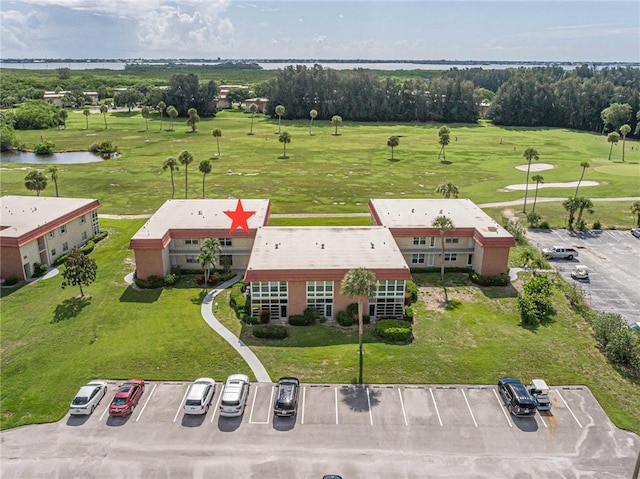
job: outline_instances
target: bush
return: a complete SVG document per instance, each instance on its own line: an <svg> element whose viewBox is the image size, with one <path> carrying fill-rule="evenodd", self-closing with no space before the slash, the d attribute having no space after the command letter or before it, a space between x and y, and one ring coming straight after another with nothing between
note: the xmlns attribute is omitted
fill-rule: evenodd
<svg viewBox="0 0 640 479"><path fill-rule="evenodd" d="M413 337L412 332L412 325L406 321L394 319L381 319L376 322L374 329L374 333L378 336L386 340L394 342L401 342L405 343L410 341Z"/></svg>
<svg viewBox="0 0 640 479"><path fill-rule="evenodd" d="M237 312L242 311L246 311L248 302L248 298L243 291L244 283L240 282L233 286L231 290L230 297L230 304Z"/></svg>
<svg viewBox="0 0 640 479"><path fill-rule="evenodd" d="M42 100L31 100L25 102L15 110L15 114L13 126L16 130L39 129L45 129L55 127L55 118L60 108L49 104Z"/></svg>
<svg viewBox="0 0 640 479"><path fill-rule="evenodd" d="M304 315L290 315L288 321L289 324L293 326L307 326L308 324Z"/></svg>
<svg viewBox="0 0 640 479"><path fill-rule="evenodd" d="M538 228L543 229L549 230L551 229L548 221L546 220L539 222Z"/></svg>
<svg viewBox="0 0 640 479"><path fill-rule="evenodd" d="M539 325L540 321L540 316L533 300L530 296L525 294L526 295L519 295L517 301L518 308L520 312L521 323L526 326L535 326Z"/></svg>
<svg viewBox="0 0 640 479"><path fill-rule="evenodd" d="M514 238L517 244L527 244L525 229L520 222L516 220L512 220L508 218L503 218L503 226Z"/></svg>
<svg viewBox="0 0 640 479"><path fill-rule="evenodd" d="M13 286L17 284L18 283L18 279L17 276L13 275L12 275L5 279L5 285L8 286Z"/></svg>
<svg viewBox="0 0 640 479"><path fill-rule="evenodd" d="M47 271L47 266L40 263L34 263L33 267L33 271L32 278L41 277L45 275Z"/></svg>
<svg viewBox="0 0 640 479"><path fill-rule="evenodd" d="M273 325L257 325L252 328L252 332L253 336L257 338L268 339L284 339L288 337L288 332L287 328L283 326Z"/></svg>
<svg viewBox="0 0 640 479"><path fill-rule="evenodd" d="M418 298L418 293L419 291L417 286L414 281L410 280L406 282L406 289L405 298L407 294L408 295L410 300L410 303L416 302Z"/></svg>
<svg viewBox="0 0 640 479"><path fill-rule="evenodd" d="M34 152L37 155L52 155L54 152L55 148L55 144L52 142L45 140L35 145Z"/></svg>
<svg viewBox="0 0 640 479"><path fill-rule="evenodd" d="M602 228L602 226L600 220L595 220L593 224L593 230L601 230Z"/></svg>
<svg viewBox="0 0 640 479"><path fill-rule="evenodd" d="M108 236L108 231L103 231L99 233L91 238L91 242L92 241L97 244L99 242Z"/></svg>
<svg viewBox="0 0 640 479"><path fill-rule="evenodd" d="M95 247L95 244L93 240L89 240L85 245L80 248L80 250L83 254L87 255L91 253Z"/></svg>
<svg viewBox="0 0 640 479"><path fill-rule="evenodd" d="M510 284L510 279L508 274L502 274L493 276L479 275L476 271L471 271L469 274L470 281L476 284L483 286L506 286Z"/></svg>
<svg viewBox="0 0 640 479"><path fill-rule="evenodd" d="M346 314L350 316L352 319L355 318L358 313L358 304L356 303L352 303L347 306L346 310Z"/></svg>
<svg viewBox="0 0 640 479"><path fill-rule="evenodd" d="M89 148L89 151L93 153L98 154L104 158L110 158L113 154L117 152L117 146L113 145L111 140L105 140L101 142L92 144Z"/></svg>
<svg viewBox="0 0 640 479"><path fill-rule="evenodd" d="M163 280L164 286L172 286L176 283L177 279L177 276L174 274L170 273L166 275Z"/></svg>
<svg viewBox="0 0 640 479"><path fill-rule="evenodd" d="M414 318L414 313L412 308L407 306L405 306L404 311L404 317L406 321L413 322Z"/></svg>
<svg viewBox="0 0 640 479"><path fill-rule="evenodd" d="M268 324L270 320L270 314L269 310L266 310L264 309L260 311L260 315L259 316L261 325L262 324Z"/></svg>
<svg viewBox="0 0 640 479"><path fill-rule="evenodd" d="M363 324L370 324L370 316L365 314L362 319L363 320Z"/></svg>
<svg viewBox="0 0 640 479"><path fill-rule="evenodd" d="M317 309L311 308L306 308L303 313L304 319L306 323L306 325L310 325L315 324L316 321L320 319L320 314Z"/></svg>
<svg viewBox="0 0 640 479"><path fill-rule="evenodd" d="M348 327L353 326L354 322L353 316L344 311L339 311L336 315L336 320L341 326Z"/></svg>
<svg viewBox="0 0 640 479"><path fill-rule="evenodd" d="M175 265L170 267L170 273L177 276L181 276L183 273L182 267L179 265Z"/></svg>

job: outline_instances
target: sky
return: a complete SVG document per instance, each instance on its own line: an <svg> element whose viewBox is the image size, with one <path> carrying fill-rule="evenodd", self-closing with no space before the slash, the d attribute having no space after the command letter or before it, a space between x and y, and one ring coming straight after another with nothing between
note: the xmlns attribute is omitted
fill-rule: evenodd
<svg viewBox="0 0 640 479"><path fill-rule="evenodd" d="M0 0L0 58L65 58L134 59L138 58L275 59L461 60L583 62L640 62L640 2L621 0L541 1L537 0L461 1L412 0L408 1L384 0L363 1L311 0L276 1L258 0Z"/></svg>

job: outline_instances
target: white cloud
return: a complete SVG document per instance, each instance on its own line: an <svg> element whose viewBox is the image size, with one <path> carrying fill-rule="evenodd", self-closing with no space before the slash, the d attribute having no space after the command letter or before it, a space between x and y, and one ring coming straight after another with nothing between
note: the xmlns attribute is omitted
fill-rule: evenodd
<svg viewBox="0 0 640 479"><path fill-rule="evenodd" d="M6 11L0 11L0 24L2 27L0 30L0 43L4 51L16 52L21 51L25 54L31 55L30 43L39 37L41 30L42 20L37 12L33 11L28 13L24 13L14 10L8 10Z"/></svg>

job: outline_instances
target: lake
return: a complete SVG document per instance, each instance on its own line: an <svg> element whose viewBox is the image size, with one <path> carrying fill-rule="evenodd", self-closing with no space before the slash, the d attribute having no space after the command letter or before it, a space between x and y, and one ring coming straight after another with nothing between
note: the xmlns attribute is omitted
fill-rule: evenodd
<svg viewBox="0 0 640 479"><path fill-rule="evenodd" d="M32 152L4 152L0 153L0 162L15 163L42 164L77 164L98 162L103 161L103 158L88 151L85 152L82 151L78 152L59 152L52 155L37 155Z"/></svg>

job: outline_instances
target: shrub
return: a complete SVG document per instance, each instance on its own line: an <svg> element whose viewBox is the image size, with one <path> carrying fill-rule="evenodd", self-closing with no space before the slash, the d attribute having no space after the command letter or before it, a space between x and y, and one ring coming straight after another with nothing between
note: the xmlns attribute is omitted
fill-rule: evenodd
<svg viewBox="0 0 640 479"><path fill-rule="evenodd" d="M365 314L362 319L363 320L363 324L370 324L370 316Z"/></svg>
<svg viewBox="0 0 640 479"><path fill-rule="evenodd" d="M90 254L93 250L95 248L95 244L93 240L89 240L85 245L80 248L80 251L86 255Z"/></svg>
<svg viewBox="0 0 640 479"><path fill-rule="evenodd" d="M471 271L469 274L470 281L476 284L483 286L506 286L510 284L510 279L508 274L502 274L493 276L479 275L476 271Z"/></svg>
<svg viewBox="0 0 640 479"><path fill-rule="evenodd" d="M232 287L230 295L230 305L237 311L246 311L248 299L243 290L244 283L238 283Z"/></svg>
<svg viewBox="0 0 640 479"><path fill-rule="evenodd" d="M34 152L37 155L52 155L54 152L55 148L55 144L51 141L45 140L35 145Z"/></svg>
<svg viewBox="0 0 640 479"><path fill-rule="evenodd" d="M183 273L182 267L179 265L175 265L170 267L170 273L177 276L181 276Z"/></svg>
<svg viewBox="0 0 640 479"><path fill-rule="evenodd" d="M293 326L304 326L308 325L308 324L304 315L290 315L288 321L289 324Z"/></svg>
<svg viewBox="0 0 640 479"><path fill-rule="evenodd" d="M532 228L536 227L539 223L541 216L537 213L531 212L526 215L526 219L529 224L529 227Z"/></svg>
<svg viewBox="0 0 640 479"><path fill-rule="evenodd" d="M64 263L68 257L69 255L69 253L65 253L59 257L53 262L53 266L58 266Z"/></svg>
<svg viewBox="0 0 640 479"><path fill-rule="evenodd" d="M251 315L244 311L242 311L238 313L240 320L246 324L251 325L259 325L260 323L260 318L251 316Z"/></svg>
<svg viewBox="0 0 640 479"><path fill-rule="evenodd" d="M103 231L99 233L91 238L91 242L92 241L97 244L99 242L108 236L108 231Z"/></svg>
<svg viewBox="0 0 640 479"><path fill-rule="evenodd" d="M374 333L378 336L386 340L394 342L409 342L412 338L412 325L406 321L394 319L381 319L376 322L374 329Z"/></svg>
<svg viewBox="0 0 640 479"><path fill-rule="evenodd" d="M548 221L546 220L539 222L538 228L543 229L551 230L549 229L551 229Z"/></svg>
<svg viewBox="0 0 640 479"><path fill-rule="evenodd" d="M595 220L593 224L593 230L601 230L602 228L602 226L600 220Z"/></svg>
<svg viewBox="0 0 640 479"><path fill-rule="evenodd" d="M177 277L175 274L169 273L164 277L163 282L165 286L173 286L176 282L177 281Z"/></svg>
<svg viewBox="0 0 640 479"><path fill-rule="evenodd" d="M410 280L406 282L406 289L405 298L407 294L408 295L411 303L415 302L418 298L418 293L419 291L417 286L414 281Z"/></svg>
<svg viewBox="0 0 640 479"><path fill-rule="evenodd" d="M339 311L336 315L336 320L341 326L348 327L353 326L354 322L353 316L344 311Z"/></svg>
<svg viewBox="0 0 640 479"><path fill-rule="evenodd" d="M303 313L304 318L306 323L306 325L310 325L315 324L316 321L320 319L320 314L317 309L311 308L306 308Z"/></svg>
<svg viewBox="0 0 640 479"><path fill-rule="evenodd" d="M41 277L45 275L47 271L47 266L40 263L34 263L33 267L33 271L32 278Z"/></svg>
<svg viewBox="0 0 640 479"><path fill-rule="evenodd" d="M262 324L268 324L270 320L270 314L269 310L264 309L260 311L260 315L259 316L261 325Z"/></svg>
<svg viewBox="0 0 640 479"><path fill-rule="evenodd" d="M634 331L627 327L623 327L614 331L605 349L605 353L609 360L615 363L631 365L637 362L637 358L634 358L634 350L636 350L636 339Z"/></svg>
<svg viewBox="0 0 640 479"><path fill-rule="evenodd" d="M252 332L253 336L257 338L268 339L284 339L288 337L288 332L287 328L283 326L273 325L257 325L252 328Z"/></svg>
<svg viewBox="0 0 640 479"><path fill-rule="evenodd" d="M539 325L540 321L540 315L539 315L535 304L532 298L528 295L519 295L518 298L517 303L520 314L522 324L526 326L535 326Z"/></svg>
<svg viewBox="0 0 640 479"><path fill-rule="evenodd" d="M135 285L139 288L142 289L146 289L147 287L146 283L144 280L137 278L135 278L134 281Z"/></svg>
<svg viewBox="0 0 640 479"><path fill-rule="evenodd" d="M627 324L623 317L618 314L599 312L594 312L591 318L592 327L596 341L603 349L606 348L609 343L618 330L625 328L627 328Z"/></svg>
<svg viewBox="0 0 640 479"><path fill-rule="evenodd" d="M5 285L8 286L13 286L17 284L18 283L18 279L17 276L13 275L9 276L5 279Z"/></svg>
<svg viewBox="0 0 640 479"><path fill-rule="evenodd" d="M413 322L414 318L414 313L412 308L407 306L405 306L404 311L404 317L406 321Z"/></svg>
<svg viewBox="0 0 640 479"><path fill-rule="evenodd" d="M358 304L356 303L352 303L347 306L346 310L346 314L350 316L352 319L355 318L358 313Z"/></svg>
<svg viewBox="0 0 640 479"><path fill-rule="evenodd" d="M162 287L164 284L164 278L160 277L156 275L150 275L147 279L148 288L153 288L153 289Z"/></svg>
<svg viewBox="0 0 640 479"><path fill-rule="evenodd" d="M521 223L516 220L512 220L508 218L503 218L503 226L514 238L517 244L526 244L526 234L525 229Z"/></svg>

